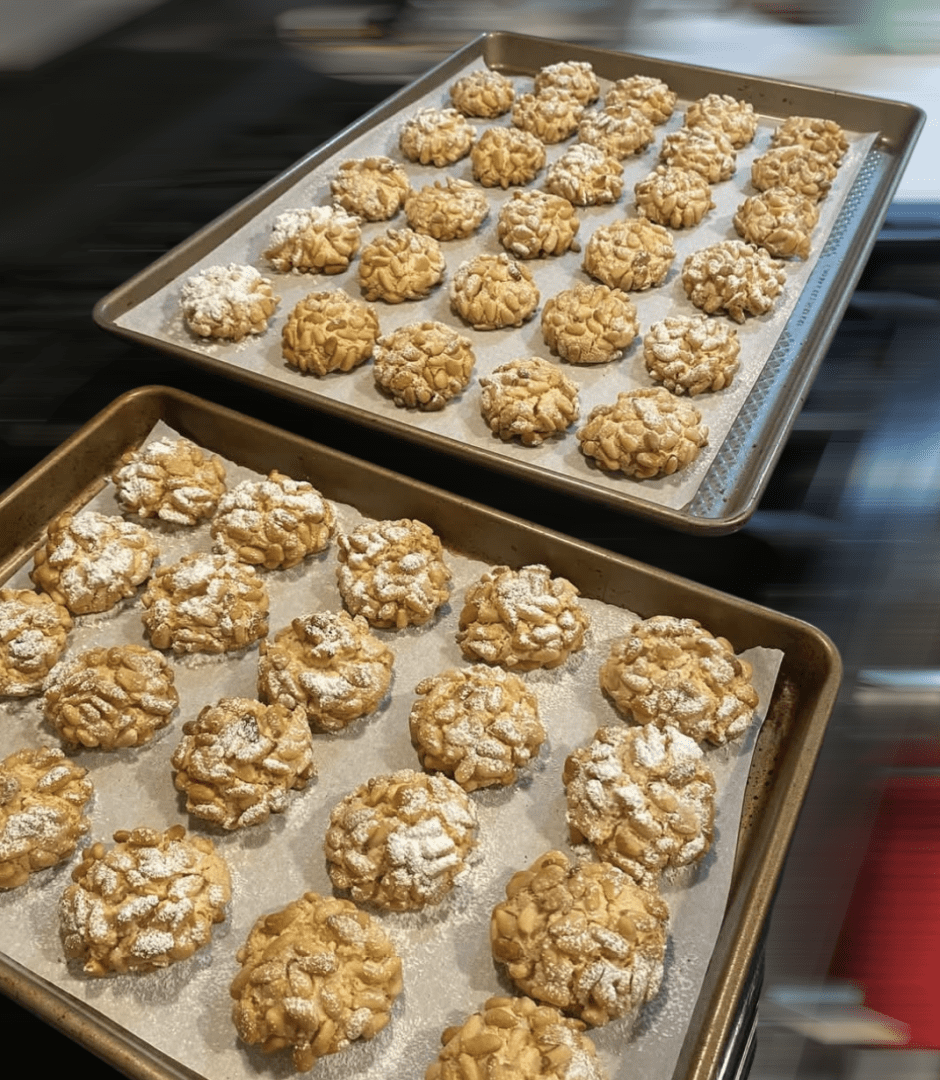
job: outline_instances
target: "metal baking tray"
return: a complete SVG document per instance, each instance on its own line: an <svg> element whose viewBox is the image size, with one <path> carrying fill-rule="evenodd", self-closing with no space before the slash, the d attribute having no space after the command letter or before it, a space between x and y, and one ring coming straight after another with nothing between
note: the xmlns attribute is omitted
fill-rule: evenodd
<svg viewBox="0 0 940 1080"><path fill-rule="evenodd" d="M740 651L756 645L781 650L784 655L766 718L757 738L747 782L725 915L674 1073L675 1080L712 1080L719 1076L743 997L754 992L753 970L759 963L761 938L788 847L840 682L841 664L834 646L822 632L804 623L407 478L187 394L162 387L145 387L120 397L0 497L0 582L22 567L36 547L49 520L63 510L81 506L103 488L121 454L142 442L159 421L237 464L264 473L273 468L313 482L329 499L350 504L377 518L415 517L430 523L449 549L494 563L525 564L541 561L576 584L584 596L648 615L665 612L702 619L714 633L729 637ZM166 1080L192 1075L189 1069L149 1046L91 1006L0 954L0 990L136 1080Z"/></svg>
<svg viewBox="0 0 940 1080"><path fill-rule="evenodd" d="M716 535L738 530L753 513L858 279L925 117L915 106L510 33L493 33L482 36L389 99L101 300L95 307L95 319L104 328L232 378L415 443L425 449L483 464L542 486L576 494L684 531ZM838 121L846 130L872 133L870 146L812 267L762 368L696 489L651 502L650 484L607 475L588 467L576 450L566 449L562 464L521 447L510 452L483 429L476 441L439 424L442 413L413 417L386 405L375 390L336 390L338 384L285 370L273 342L262 360L250 366L235 351L213 355L180 337L173 340L119 322L164 287L177 286L218 247L245 226L270 225L271 204L354 142L402 116L431 91L443 95L456 73L475 60L509 75L531 76L542 66L565 59L589 60L603 80L637 73L662 77L686 102L711 91L749 100L761 116L777 121L790 115L819 115ZM513 355L548 354L543 345L530 349L531 332ZM322 276L304 275L306 290L325 287ZM438 318L421 308L410 318ZM429 169L426 183L443 173ZM669 276L674 278L682 258L677 259ZM284 303L274 319L287 317ZM399 218L378 226L398 226ZM562 442L574 444L571 432Z"/></svg>

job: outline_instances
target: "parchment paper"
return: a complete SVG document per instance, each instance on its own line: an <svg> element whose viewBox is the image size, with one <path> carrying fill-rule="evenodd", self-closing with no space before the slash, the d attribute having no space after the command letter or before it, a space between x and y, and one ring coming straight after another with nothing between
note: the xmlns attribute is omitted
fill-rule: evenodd
<svg viewBox="0 0 940 1080"><path fill-rule="evenodd" d="M114 830L145 825L163 829L176 822L213 839L233 873L233 897L227 921L216 928L211 944L187 961L153 974L90 979L63 959L56 907L79 855L0 897L0 950L74 996L77 1010L88 1003L208 1080L248 1080L256 1075L289 1076L289 1054L267 1056L239 1044L230 1017L229 985L237 970L235 955L257 917L278 909L308 890L331 893L321 845L331 809L344 795L373 775L419 766L407 729L414 687L422 678L465 663L454 638L464 590L487 566L448 551L453 578L452 599L432 624L402 632L377 631L396 654L392 689L375 714L354 723L340 735L313 735L319 777L292 796L287 812L260 826L230 834L188 815L173 786L170 759L185 721L222 696L255 696L257 646L226 658L171 658L181 699L179 711L152 744L139 749L74 754L95 782L89 841L109 841ZM612 641L622 633L629 613L611 605L584 599L592 623L585 648L560 669L523 676L536 693L549 740L519 783L507 789L472 793L480 818L479 859L464 889L427 913L377 914L403 959L405 988L388 1027L374 1040L317 1062L313 1074L322 1079L386 1080L391 1076L421 1077L439 1049L440 1033L496 994L513 992L489 954L488 919L511 874L553 847L569 851L561 770L566 756L602 726L623 723L599 690L597 674ZM670 1080L724 911L753 745L771 695L782 654L772 649L748 650L760 699L759 717L740 746L707 752L719 790L714 848L688 879L665 887L671 916L665 983L660 996L641 1012L633 1037L625 1020L591 1033L614 1080ZM330 550L292 570L264 574L271 598L271 634L308 611L341 607L335 580L335 551ZM111 613L77 618L64 659L97 645L145 642L137 599ZM0 701L0 758L23 746L59 744L42 717L40 697ZM149 523L165 565L191 550L209 550L208 527L180 531ZM88 505L101 512L118 513L110 485ZM340 527L350 529L363 519L354 507L337 505ZM254 475L228 462L227 485ZM30 588L26 567L6 584ZM152 436L169 433L162 422Z"/></svg>

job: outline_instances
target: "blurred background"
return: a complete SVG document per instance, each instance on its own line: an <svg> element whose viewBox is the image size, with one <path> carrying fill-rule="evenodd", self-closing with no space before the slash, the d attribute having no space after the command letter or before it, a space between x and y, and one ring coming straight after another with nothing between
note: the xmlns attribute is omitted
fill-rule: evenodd
<svg viewBox="0 0 940 1080"><path fill-rule="evenodd" d="M854 1080L940 1077L940 352L940 11L934 0L419 0L371 4L308 4L274 0L4 0L0 4L0 126L6 148L0 195L0 490L12 483L120 392L149 382L177 386L414 475L813 623L831 635L844 657L845 680L783 876L738 1045L729 1049L722 1080ZM924 108L928 121L876 245L758 511L741 533L713 540L676 534L590 506L569 507L505 478L482 480L469 466L422 457L379 436L354 436L333 418L312 418L304 410L102 333L92 324L91 307L106 293L482 30L512 30L901 100ZM84 1053L6 1002L0 1011L5 1028L44 1050L44 1066L75 1065Z"/></svg>

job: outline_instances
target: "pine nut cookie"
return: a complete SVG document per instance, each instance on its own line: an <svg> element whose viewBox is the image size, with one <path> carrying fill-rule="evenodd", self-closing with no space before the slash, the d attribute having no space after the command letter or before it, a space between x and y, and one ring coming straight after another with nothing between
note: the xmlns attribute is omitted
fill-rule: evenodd
<svg viewBox="0 0 940 1080"><path fill-rule="evenodd" d="M445 263L439 243L431 236L418 233L409 228L388 230L365 247L360 258L358 280L366 300L381 300L387 303L397 303L425 298L444 279Z"/></svg>
<svg viewBox="0 0 940 1080"><path fill-rule="evenodd" d="M205 706L195 719L183 725L183 736L171 756L175 788L185 794L187 812L230 831L266 822L271 813L283 813L288 806L288 791L305 787L308 780L316 775L310 730L303 708L290 709L278 704L266 705L249 698L225 698Z"/></svg>
<svg viewBox="0 0 940 1080"><path fill-rule="evenodd" d="M226 266L214 265L187 279L182 287L181 308L184 320L189 330L199 338L233 342L239 342L249 336L264 333L279 301L275 295L270 280L264 277L252 266L232 263Z"/></svg>
<svg viewBox="0 0 940 1080"><path fill-rule="evenodd" d="M33 872L51 867L67 860L74 852L80 839L90 828L84 811L93 794L93 786L86 769L68 760L60 749L40 747L18 750L0 762L0 890L15 888L25 883Z"/></svg>
<svg viewBox="0 0 940 1080"><path fill-rule="evenodd" d="M571 655L583 648L590 618L577 601L579 590L564 577L553 577L549 568L541 564L530 564L515 571L507 566L495 566L466 590L456 639L464 656L470 661L499 665L509 670L524 671L555 668L566 662Z"/></svg>
<svg viewBox="0 0 940 1080"><path fill-rule="evenodd" d="M752 105L747 101L736 99L731 95L711 93L691 103L686 111L684 121L686 129L705 128L721 131L736 150L747 146L753 139L757 131L758 121L757 115Z"/></svg>
<svg viewBox="0 0 940 1080"><path fill-rule="evenodd" d="M459 785L441 774L426 774L407 769L372 778L345 797L332 811L324 845L329 873L334 888L349 891L354 901L391 911L420 910L440 902L468 878L477 838L477 816L473 803Z"/></svg>
<svg viewBox="0 0 940 1080"><path fill-rule="evenodd" d="M536 756L547 735L539 717L538 699L520 678L499 668L475 664L467 669L452 669L420 681L414 690L418 696L409 715L410 734L423 768L450 776L466 791L493 786L508 786L516 781L520 769Z"/></svg>
<svg viewBox="0 0 940 1080"><path fill-rule="evenodd" d="M490 211L486 196L470 181L449 177L410 193L404 203L405 213L409 224L416 232L426 234L440 241L468 238L477 230Z"/></svg>
<svg viewBox="0 0 940 1080"><path fill-rule="evenodd" d="M673 229L688 228L699 223L709 211L716 207L711 195L711 187L705 177L695 170L661 165L634 186L634 191L638 216Z"/></svg>
<svg viewBox="0 0 940 1080"><path fill-rule="evenodd" d="M570 147L548 170L545 183L546 190L566 199L576 206L589 206L615 203L620 198L623 188L623 169L619 162L600 147L580 142Z"/></svg>
<svg viewBox="0 0 940 1080"><path fill-rule="evenodd" d="M365 221L377 221L388 220L397 214L411 189L409 178L401 166L386 156L371 156L363 159L351 159L341 163L337 174L330 182L333 204Z"/></svg>
<svg viewBox="0 0 940 1080"><path fill-rule="evenodd" d="M546 301L542 311L541 326L544 341L554 353L573 364L593 364L604 363L620 358L639 332L636 306L624 292L602 284L579 283Z"/></svg>
<svg viewBox="0 0 940 1080"><path fill-rule="evenodd" d="M516 191L500 210L497 225L497 236L509 253L517 258L526 259L560 255L569 250L580 250L576 238L580 223L572 204L563 197L536 190Z"/></svg>
<svg viewBox="0 0 940 1080"><path fill-rule="evenodd" d="M645 888L653 884L663 871L692 866L706 854L713 840L716 782L697 743L674 728L620 726L599 728L589 746L577 749L567 757L562 774L568 807L567 816L572 843L588 842L600 858L612 863Z"/></svg>
<svg viewBox="0 0 940 1080"><path fill-rule="evenodd" d="M647 117L637 109L626 108L614 113L606 110L587 112L578 126L578 138L580 142L596 146L612 157L622 159L641 152L654 141L653 126Z"/></svg>
<svg viewBox="0 0 940 1080"><path fill-rule="evenodd" d="M428 107L420 111L406 122L402 130L399 142L401 150L410 161L441 167L455 163L469 153L477 134L476 130L457 109Z"/></svg>
<svg viewBox="0 0 940 1080"><path fill-rule="evenodd" d="M508 112L514 102L515 93L513 83L507 78L494 70L475 70L457 80L450 86L449 93L453 104L464 116L492 119Z"/></svg>
<svg viewBox="0 0 940 1080"><path fill-rule="evenodd" d="M733 218L734 227L743 240L762 248L775 258L794 258L806 259L809 255L811 234L819 219L819 212L813 199L786 188L771 188L758 195L748 197L737 209Z"/></svg>
<svg viewBox="0 0 940 1080"><path fill-rule="evenodd" d="M724 313L738 323L743 323L748 315L757 316L770 312L783 290L787 275L782 262L773 258L766 250L740 240L726 240L692 253L685 260L682 270L682 284L691 302L707 314Z"/></svg>
<svg viewBox="0 0 940 1080"><path fill-rule="evenodd" d="M373 627L402 629L408 626L420 626L432 619L440 607L449 599L451 574L443 558L443 546L439 538L428 525L414 518L380 521L367 521L349 533L340 533L337 540L339 563L337 574L339 590L349 614L364 616Z"/></svg>
<svg viewBox="0 0 940 1080"><path fill-rule="evenodd" d="M55 519L48 528L46 543L35 552L31 580L74 615L84 615L108 611L124 599L134 596L138 587L149 578L158 552L157 546L145 528L120 517L85 509L75 514L67 512Z"/></svg>
<svg viewBox="0 0 940 1080"><path fill-rule="evenodd" d="M719 745L742 736L752 722L759 697L751 683L752 666L736 656L728 639L714 636L694 619L657 616L628 625L625 635L614 642L599 674L600 686L624 717L642 725L672 726L693 739Z"/></svg>
<svg viewBox="0 0 940 1080"><path fill-rule="evenodd" d="M663 80L650 76L634 75L614 82L605 95L604 104L606 109L614 110L622 106L635 107L645 114L655 126L667 123L674 111L677 95Z"/></svg>
<svg viewBox="0 0 940 1080"><path fill-rule="evenodd" d="M660 152L660 159L664 164L698 172L711 184L730 179L735 173L737 166L736 152L731 142L723 132L711 127L682 128L666 136L663 141Z"/></svg>
<svg viewBox="0 0 940 1080"><path fill-rule="evenodd" d="M303 209L286 210L276 217L268 247L262 255L278 272L338 274L347 269L361 244L360 219L340 207L323 206Z"/></svg>
<svg viewBox="0 0 940 1080"><path fill-rule="evenodd" d="M475 360L470 340L448 325L430 320L404 325L378 339L373 369L376 385L393 399L397 406L432 411L440 410L453 398L459 395L469 384Z"/></svg>
<svg viewBox="0 0 940 1080"><path fill-rule="evenodd" d="M597 228L588 241L584 252L583 267L590 276L612 288L617 288L627 291L642 291L663 283L675 257L675 249L671 232L663 226L639 218L616 222Z"/></svg>
<svg viewBox="0 0 940 1080"><path fill-rule="evenodd" d="M797 143L773 147L753 161L751 171L752 184L759 192L777 188L788 188L815 201L819 201L827 195L838 172L837 167L829 158L819 155Z"/></svg>
<svg viewBox="0 0 940 1080"><path fill-rule="evenodd" d="M599 82L591 64L585 61L563 61L542 67L535 75L534 88L536 94L540 94L549 88L553 88L570 93L584 106L597 100L600 95Z"/></svg>
<svg viewBox="0 0 940 1080"><path fill-rule="evenodd" d="M342 290L311 292L294 306L282 330L282 356L290 366L302 372L322 376L332 372L349 372L367 360L371 354L379 332L379 323L374 310L369 304L349 296Z"/></svg>
<svg viewBox="0 0 940 1080"><path fill-rule="evenodd" d="M66 958L81 961L84 974L95 977L157 970L186 959L209 943L214 925L224 921L232 890L228 868L208 838L187 835L183 826L177 824L162 832L148 827L114 832L115 845L108 850L101 841L83 850L81 862L72 872L72 883L63 893L59 906L61 932Z"/></svg>
<svg viewBox="0 0 940 1080"><path fill-rule="evenodd" d="M452 277L449 296L452 310L474 329L487 330L520 326L533 316L538 306L540 295L530 270L525 265L513 260L505 251L495 255L486 254L478 255L461 263Z"/></svg>
<svg viewBox="0 0 940 1080"><path fill-rule="evenodd" d="M674 394L693 396L705 392L722 390L731 384L739 366L740 343L737 332L727 321L701 316L670 316L652 325L643 340L644 361L649 374Z"/></svg>
<svg viewBox="0 0 940 1080"><path fill-rule="evenodd" d="M556 365L539 357L516 359L495 368L490 376L481 376L481 413L489 428L505 442L517 437L524 446L539 446L547 438L563 434L579 417L579 399L576 385Z"/></svg>
<svg viewBox="0 0 940 1080"><path fill-rule="evenodd" d="M584 106L572 92L550 86L536 94L524 94L516 98L511 111L512 125L534 135L546 144L555 144L563 141L575 133L585 110Z"/></svg>
<svg viewBox="0 0 940 1080"><path fill-rule="evenodd" d="M211 525L214 552L220 554L233 553L240 562L270 570L285 570L297 565L310 556L322 552L328 547L335 528L335 512L332 505L308 481L299 481L274 470L265 479L242 481L222 497Z"/></svg>
<svg viewBox="0 0 940 1080"><path fill-rule="evenodd" d="M701 448L707 444L708 428L704 425L698 409L661 387L621 392L613 404L601 404L592 409L585 424L577 433L582 453L608 472L620 472L640 480L670 476L696 459Z"/></svg>
<svg viewBox="0 0 940 1080"><path fill-rule="evenodd" d="M546 155L544 144L535 135L517 128L492 127L486 129L474 145L470 153L473 177L485 187L500 187L504 190L510 186L527 184L536 177L545 165Z"/></svg>
<svg viewBox="0 0 940 1080"><path fill-rule="evenodd" d="M73 625L68 609L48 595L28 589L16 589L0 588L0 696L25 697L39 691L45 678L57 662L66 646L67 636Z"/></svg>
<svg viewBox="0 0 940 1080"><path fill-rule="evenodd" d="M791 116L778 126L771 139L771 147L799 145L824 158L836 166L840 164L848 148L848 141L844 131L836 121L819 118L800 116Z"/></svg>
<svg viewBox="0 0 940 1080"><path fill-rule="evenodd" d="M156 518L169 524L191 526L214 515L219 500L225 490L225 466L218 456L209 454L188 439L163 437L125 454L111 478L114 485L116 498L124 511L144 519Z"/></svg>
<svg viewBox="0 0 940 1080"><path fill-rule="evenodd" d="M562 851L550 851L535 860L528 869L513 874L506 886L506 900L496 905L491 916L490 935L494 958L505 965L509 977L524 994L573 1014L590 1026L600 1026L620 1017L634 1018L641 1007L658 995L662 984L669 909L655 884L643 889L620 869L606 862L573 864Z"/></svg>
<svg viewBox="0 0 940 1080"><path fill-rule="evenodd" d="M551 1006L538 1004L530 998L491 997L485 1001L482 1011L472 1014L462 1024L449 1027L442 1034L443 1049L426 1071L424 1080L466 1080L470 1062L475 1071L473 1075L483 1077L525 1077L534 1080L607 1080L607 1074L598 1059L594 1043L583 1033L584 1024L561 1013Z"/></svg>
<svg viewBox="0 0 940 1080"><path fill-rule="evenodd" d="M402 990L402 964L392 944L379 924L349 901L308 892L281 910L259 918L236 956L241 967L230 988L233 1022L242 1041L269 1054L290 1049L294 1068L299 1072L309 1071L319 1058L341 1051L354 1041L371 1039L387 1026L395 1000Z"/></svg>
<svg viewBox="0 0 940 1080"><path fill-rule="evenodd" d="M141 746L152 740L156 732L168 724L180 703L173 670L161 652L135 644L93 648L56 665L45 682L42 703L44 718L70 747L110 750Z"/></svg>
<svg viewBox="0 0 940 1080"><path fill-rule="evenodd" d="M371 632L365 618L360 615L353 617L344 611L334 612L319 611L293 620L270 640L262 641L260 648L258 690L262 699L292 710L301 707L310 725L322 731L338 732L352 722L376 710L390 688L394 658L392 651Z"/></svg>

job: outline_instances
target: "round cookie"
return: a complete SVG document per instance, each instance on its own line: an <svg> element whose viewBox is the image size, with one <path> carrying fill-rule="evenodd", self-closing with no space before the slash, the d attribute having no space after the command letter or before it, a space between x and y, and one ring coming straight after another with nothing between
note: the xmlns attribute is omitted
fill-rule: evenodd
<svg viewBox="0 0 940 1080"><path fill-rule="evenodd" d="M547 735L539 718L538 699L520 678L499 668L474 665L467 669L452 669L422 680L414 690L420 696L413 705L409 717L410 734L423 768L444 773L469 792L483 787L511 785L517 779L519 770L537 755Z"/></svg>
<svg viewBox="0 0 940 1080"><path fill-rule="evenodd" d="M471 855L476 844L477 818L473 803L459 785L441 774L430 775L407 769L372 778L344 798L332 811L324 845L329 873L334 888L349 891L356 902L369 904L385 910L402 911L419 910L440 902L469 876Z"/></svg>
<svg viewBox="0 0 940 1080"><path fill-rule="evenodd" d="M346 270L359 248L361 241L360 219L340 207L323 206L310 208L285 210L276 217L269 245L262 255L278 272L338 274Z"/></svg>
<svg viewBox="0 0 940 1080"><path fill-rule="evenodd" d="M567 199L575 206L588 206L614 203L620 198L623 188L623 169L619 162L601 148L587 143L575 143L548 170L545 186L549 192Z"/></svg>
<svg viewBox="0 0 940 1080"><path fill-rule="evenodd" d="M242 648L265 636L268 630L268 594L263 582L253 567L238 561L233 554L210 554L197 552L185 556L176 563L157 570L142 597L144 625L155 648L172 649L175 654L201 653L218 654Z"/></svg>
<svg viewBox="0 0 940 1080"><path fill-rule="evenodd" d="M682 128L666 136L660 150L661 161L667 165L699 172L711 185L729 179L734 175L737 165L736 153L730 140L720 131L714 128L699 127L695 128Z"/></svg>
<svg viewBox="0 0 940 1080"><path fill-rule="evenodd" d="M409 194L404 205L406 217L412 229L441 241L467 238L477 230L489 211L489 205L485 196L470 181L449 177L443 181L439 180Z"/></svg>
<svg viewBox="0 0 940 1080"><path fill-rule="evenodd" d="M517 437L525 446L538 446L547 438L562 434L579 416L578 388L557 365L536 356L513 360L494 369L490 376L481 376L481 413L489 428L504 441Z"/></svg>
<svg viewBox="0 0 940 1080"><path fill-rule="evenodd" d="M125 454L111 478L116 490L115 494L122 510L145 519L154 517L170 524L190 526L212 516L225 489L225 469L220 457L208 454L188 439L163 437Z"/></svg>
<svg viewBox="0 0 940 1080"><path fill-rule="evenodd" d="M635 305L625 293L602 284L579 283L546 301L542 311L541 326L544 341L554 353L573 364L593 364L604 363L620 358L639 332L639 324Z"/></svg>
<svg viewBox="0 0 940 1080"><path fill-rule="evenodd" d="M279 301L273 292L270 280L264 277L252 266L232 263L226 266L214 265L186 279L181 292L181 308L184 320L190 331L200 338L234 342L241 342L246 336L264 333Z"/></svg>
<svg viewBox="0 0 940 1080"><path fill-rule="evenodd" d="M550 85L538 94L523 94L514 101L511 116L513 125L534 135L546 144L559 143L574 134L584 113L584 106L573 93Z"/></svg>
<svg viewBox="0 0 940 1080"><path fill-rule="evenodd" d="M266 479L242 481L223 496L211 525L214 552L221 554L233 553L241 562L271 570L283 570L297 565L311 555L324 551L329 544L335 528L335 512L331 504L307 481L297 480L273 470Z"/></svg>
<svg viewBox="0 0 940 1080"><path fill-rule="evenodd" d="M734 227L743 240L762 248L775 258L807 258L810 251L810 236L819 219L819 212L813 199L786 188L772 188L760 194L746 198L736 211L733 218Z"/></svg>
<svg viewBox="0 0 940 1080"><path fill-rule="evenodd" d="M582 648L589 623L588 615L577 601L578 589L564 577L552 577L548 566L533 563L515 571L507 566L494 567L466 590L456 639L464 656L472 662L496 664L511 670L524 671L556 668Z"/></svg>
<svg viewBox="0 0 940 1080"><path fill-rule="evenodd" d="M801 116L791 116L776 129L771 139L771 147L797 145L802 146L838 166L848 149L848 142L845 133L839 124L831 120Z"/></svg>
<svg viewBox="0 0 940 1080"><path fill-rule="evenodd" d="M579 250L576 239L580 223L572 204L563 197L537 190L515 191L500 211L497 224L497 236L509 253L517 258L528 259L562 254L570 249Z"/></svg>
<svg viewBox="0 0 940 1080"><path fill-rule="evenodd" d="M653 126L647 117L637 109L627 108L613 112L605 110L586 113L578 127L579 142L596 146L612 157L622 159L641 152L654 140Z"/></svg>
<svg viewBox="0 0 940 1080"><path fill-rule="evenodd" d="M606 109L613 110L623 106L638 108L656 126L668 121L674 111L677 95L665 82L657 77L636 75L614 81L605 96L604 103Z"/></svg>
<svg viewBox="0 0 940 1080"><path fill-rule="evenodd" d="M339 563L337 574L339 591L350 614L364 616L373 627L401 629L426 624L449 598L451 574L443 558L443 548L439 537L424 523L413 518L381 521L367 521L349 533L340 533L337 540Z"/></svg>
<svg viewBox="0 0 940 1080"><path fill-rule="evenodd" d="M512 82L498 72L491 70L475 70L457 80L450 87L449 94L454 106L465 116L492 119L504 114L511 108L515 94Z"/></svg>
<svg viewBox="0 0 940 1080"><path fill-rule="evenodd" d="M476 330L486 330L520 326L534 314L539 302L539 291L528 268L512 259L504 252L495 255L483 254L462 262L453 275L449 295L452 310Z"/></svg>
<svg viewBox="0 0 940 1080"><path fill-rule="evenodd" d="M230 831L266 822L271 813L282 813L287 807L289 790L303 788L316 773L312 751L312 737L303 708L291 710L279 704L267 705L248 698L225 698L204 707L195 719L183 725L183 735L171 758L176 789L185 794L187 812Z"/></svg>
<svg viewBox="0 0 940 1080"><path fill-rule="evenodd" d="M376 385L393 399L397 406L433 411L441 409L453 398L461 393L469 383L475 359L470 340L446 324L429 320L402 326L378 339L373 369Z"/></svg>
<svg viewBox="0 0 940 1080"><path fill-rule="evenodd" d="M439 243L433 237L418 233L411 229L389 229L364 248L360 259L358 280L366 299L397 303L425 298L443 280L445 263Z"/></svg>
<svg viewBox="0 0 940 1080"><path fill-rule="evenodd" d="M410 183L407 175L402 167L386 156L372 156L362 159L350 159L341 163L337 174L330 182L333 204L365 221L379 221L391 219L401 208L410 190Z"/></svg>
<svg viewBox="0 0 940 1080"><path fill-rule="evenodd" d="M168 724L179 703L173 670L161 652L135 644L95 647L55 666L45 683L42 704L44 718L70 747L109 750L140 746L150 741L156 732Z"/></svg>
<svg viewBox="0 0 940 1080"><path fill-rule="evenodd" d="M738 323L743 323L748 315L759 316L772 310L786 280L786 273L781 262L773 258L765 249L756 247L741 240L726 240L692 253L685 260L682 270L682 283L687 295L693 304L709 315L722 312Z"/></svg>
<svg viewBox="0 0 940 1080"><path fill-rule="evenodd" d="M388 1024L395 999L402 991L402 964L383 928L349 901L308 892L281 910L259 918L235 956L241 966L230 987L233 1022L242 1041L267 1053L290 1049L294 1067L299 1073L311 1069L319 1058L342 1050L355 1041L371 1039Z"/></svg>
<svg viewBox="0 0 940 1080"><path fill-rule="evenodd" d="M282 330L282 356L289 365L302 372L321 376L336 371L347 373L361 364L370 356L379 332L379 324L373 308L362 301L351 297L342 290L312 292L301 299L293 308Z"/></svg>
<svg viewBox="0 0 940 1080"><path fill-rule="evenodd" d="M644 361L651 376L674 394L694 396L700 393L721 390L730 385L739 365L740 344L737 332L727 321L701 316L670 316L652 325L643 340Z"/></svg>
<svg viewBox="0 0 940 1080"><path fill-rule="evenodd" d="M406 122L402 130L399 141L401 150L410 161L441 167L456 162L468 154L477 134L476 130L457 109L428 107L420 111Z"/></svg>
<svg viewBox="0 0 940 1080"><path fill-rule="evenodd" d="M708 211L716 207L711 195L711 187L705 177L695 170L661 165L634 186L638 216L672 229L687 228L699 223Z"/></svg>
<svg viewBox="0 0 940 1080"><path fill-rule="evenodd" d="M592 409L585 424L577 433L582 453L608 472L620 472L640 480L670 476L695 460L701 448L707 444L708 428L704 425L698 409L660 387L620 392L614 404L601 404Z"/></svg>
<svg viewBox="0 0 940 1080"><path fill-rule="evenodd" d="M600 94L599 84L591 63L584 61L563 61L542 67L535 75L534 88L536 94L541 94L551 87L571 94L584 106L597 100Z"/></svg>
<svg viewBox="0 0 940 1080"><path fill-rule="evenodd" d="M580 1021L565 1016L551 1006L538 1004L530 998L491 997L485 1001L482 1011L471 1015L461 1024L447 1028L442 1035L443 1050L425 1072L425 1080L465 1080L471 1063L474 1077L525 1077L534 1080L607 1080L607 1074L598 1060L595 1045L583 1032L584 1026Z"/></svg>
<svg viewBox="0 0 940 1080"><path fill-rule="evenodd" d="M814 153L800 144L773 147L752 161L751 178L754 187L761 191L779 188L788 188L815 201L819 201L826 196L837 174L837 166L829 159Z"/></svg>
<svg viewBox="0 0 940 1080"><path fill-rule="evenodd" d="M706 128L720 131L726 136L736 150L748 145L753 139L757 131L758 119L753 106L747 101L736 99L731 95L711 93L691 103L687 109L684 122L687 129Z"/></svg>
<svg viewBox="0 0 940 1080"><path fill-rule="evenodd" d="M566 759L563 774L568 809L567 818L573 844L587 840L599 857L615 865L640 884L649 887L663 871L690 866L700 860L710 848L713 837L716 783L698 744L674 728L619 726L598 729L590 746L577 749Z"/></svg>
<svg viewBox="0 0 940 1080"><path fill-rule="evenodd" d="M138 586L149 578L158 547L145 528L119 517L86 510L73 514L65 512L49 525L45 544L36 551L30 579L75 616L106 612L122 600L134 595Z"/></svg>
<svg viewBox="0 0 940 1080"><path fill-rule="evenodd" d="M644 889L622 871L608 862L573 864L562 851L550 851L535 860L528 869L514 874L506 885L506 900L496 905L491 916L490 937L494 958L505 965L507 974L523 993L577 1016L588 1025L599 1026L624 1016L632 1017L659 993L662 984L669 910L655 883Z"/></svg>
<svg viewBox="0 0 940 1080"><path fill-rule="evenodd" d="M90 824L83 811L93 794L93 787L85 769L68 760L60 749L41 747L18 750L0 762L0 890L14 888L25 883L30 874L65 861L73 854L81 836L87 833Z"/></svg>
<svg viewBox="0 0 940 1080"><path fill-rule="evenodd" d="M63 893L59 906L62 939L67 959L81 961L84 974L97 977L130 972L147 973L186 959L210 941L213 925L224 920L231 893L229 869L208 838L187 835L182 825L175 825L163 832L146 827L114 832L115 845L108 850L101 841L83 850L81 863L72 872L73 883Z"/></svg>
<svg viewBox="0 0 940 1080"><path fill-rule="evenodd" d="M631 291L640 291L662 284L675 257L675 250L671 232L660 225L639 218L620 221L596 229L586 245L583 263L584 270L597 280L611 287Z"/></svg>
<svg viewBox="0 0 940 1080"><path fill-rule="evenodd" d="M485 130L471 150L471 164L474 178L485 187L500 187L504 189L510 186L527 184L534 179L545 165L546 155L544 144L535 135L517 128L492 127Z"/></svg>
<svg viewBox="0 0 940 1080"><path fill-rule="evenodd" d="M694 619L658 616L628 625L624 636L615 641L599 673L600 686L623 716L639 724L674 727L695 740L720 745L743 735L752 721L759 698L751 683L752 667L747 661L737 658L728 639L714 636Z"/></svg>
<svg viewBox="0 0 940 1080"><path fill-rule="evenodd" d="M372 633L365 618L361 616L352 617L344 611L328 612L320 611L294 620L271 639L261 642L258 679L258 694L266 701L275 702L288 709L303 708L308 722L320 730L337 732L353 721L374 711L390 688L394 657L392 651Z"/></svg>
<svg viewBox="0 0 940 1080"><path fill-rule="evenodd" d="M0 696L25 697L39 691L46 676L56 663L66 647L67 634L72 627L72 619L66 607L45 594L28 589L2 588L0 592Z"/></svg>

